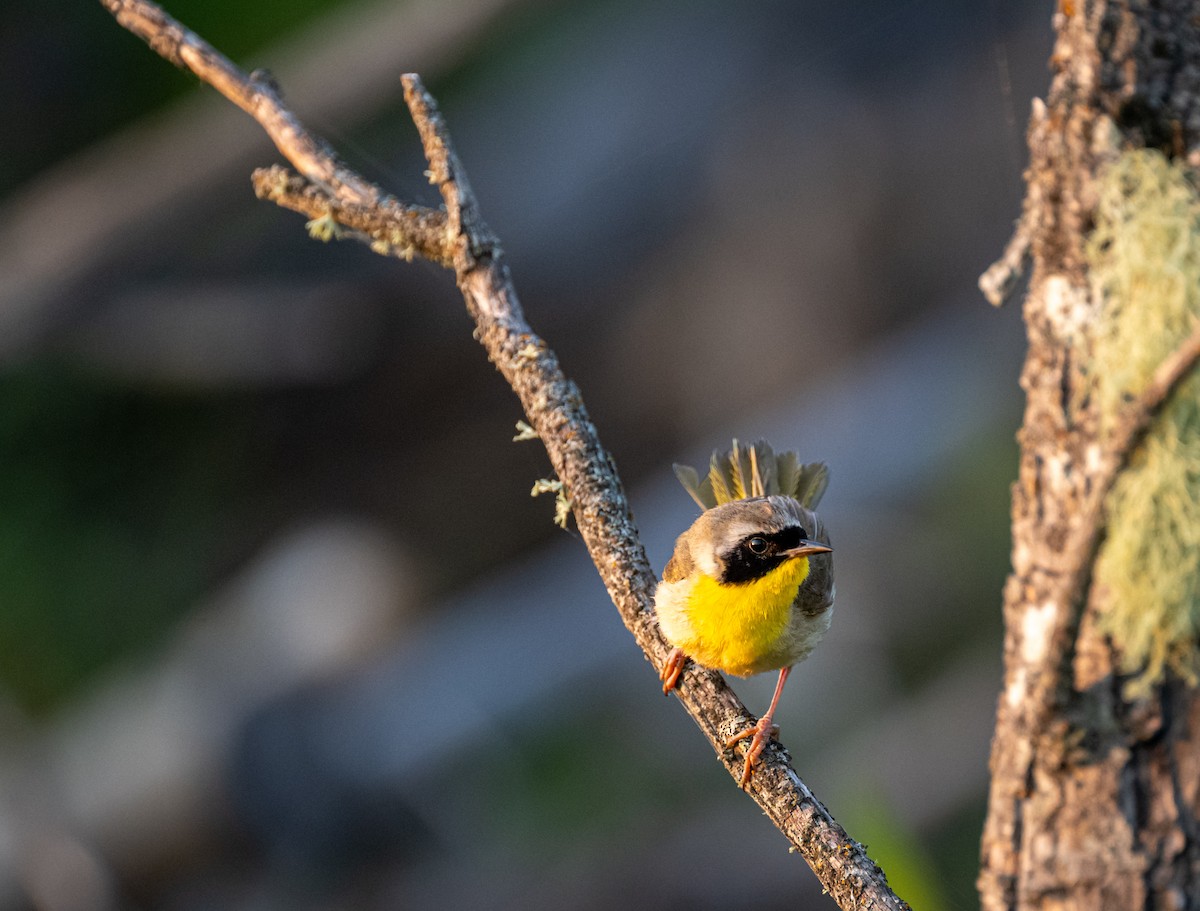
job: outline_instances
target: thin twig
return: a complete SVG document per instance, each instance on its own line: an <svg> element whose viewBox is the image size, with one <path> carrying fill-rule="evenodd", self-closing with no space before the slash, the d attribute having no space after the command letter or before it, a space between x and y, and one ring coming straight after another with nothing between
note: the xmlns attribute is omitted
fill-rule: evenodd
<svg viewBox="0 0 1200 911"><path fill-rule="evenodd" d="M345 166L326 142L306 129L296 116L284 105L279 88L267 71L258 70L248 74L193 32L171 17L156 4L139 0L101 0L102 4L124 28L141 38L158 54L178 67L189 71L214 88L257 121L284 156L309 180L325 188L330 195L344 202L365 205L377 204L385 194L376 186Z"/></svg>
<svg viewBox="0 0 1200 911"><path fill-rule="evenodd" d="M1105 479L1105 495L1128 462L1130 457L1149 429L1153 421L1182 381L1186 379L1200 359L1200 321L1189 336L1159 365L1147 386L1137 398L1127 406L1120 423L1113 433L1112 451L1114 456L1112 467Z"/></svg>
<svg viewBox="0 0 1200 911"><path fill-rule="evenodd" d="M270 80L246 76L223 56L146 0L101 0L121 24L142 37L160 54L215 86L262 124L282 152L315 187L294 183L287 173L264 172L255 180L270 197L317 218L326 216L399 249L408 248L452 266L483 348L517 394L568 495L580 534L623 620L653 665L661 668L669 653L651 609L656 579L641 544L612 459L601 444L576 386L562 372L555 354L526 322L497 242L483 222L437 107L415 74L403 76L405 97L422 140L432 180L447 206L442 244L421 233L437 221L414 208L401 206L376 187L342 165L325 143L309 133L283 104ZM765 754L747 790L813 869L821 883L842 909L874 908L907 911L908 905L891 890L882 871L843 830L792 769L783 750L774 747ZM734 779L741 778L742 759L722 746L730 734L745 727L750 714L718 673L694 667L685 672L676 693Z"/></svg>
<svg viewBox="0 0 1200 911"><path fill-rule="evenodd" d="M978 280L978 286L987 301L997 307L1002 306L1016 289L1022 277L1029 258L1032 232L1029 211L1027 208L1016 223L1013 234L1000 258L983 273Z"/></svg>
<svg viewBox="0 0 1200 911"><path fill-rule="evenodd" d="M342 202L317 185L279 165L253 171L252 181L257 197L317 220L328 218L350 230L348 236L370 244L375 252L410 260L416 255L448 268L453 268L453 250L449 241L447 213L427 207L403 204L388 196L373 206Z"/></svg>

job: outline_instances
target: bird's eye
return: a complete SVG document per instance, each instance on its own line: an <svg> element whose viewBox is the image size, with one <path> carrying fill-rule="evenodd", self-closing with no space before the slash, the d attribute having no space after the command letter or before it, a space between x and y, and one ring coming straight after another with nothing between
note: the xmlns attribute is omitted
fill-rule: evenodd
<svg viewBox="0 0 1200 911"><path fill-rule="evenodd" d="M765 554L768 548L768 543L765 538L758 536L754 536L747 541L747 545L750 551L756 555L761 555Z"/></svg>

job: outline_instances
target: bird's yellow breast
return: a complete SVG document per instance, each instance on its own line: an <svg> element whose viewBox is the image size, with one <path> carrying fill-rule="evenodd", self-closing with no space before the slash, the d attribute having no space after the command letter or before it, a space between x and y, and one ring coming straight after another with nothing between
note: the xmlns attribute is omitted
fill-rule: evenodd
<svg viewBox="0 0 1200 911"><path fill-rule="evenodd" d="M705 574L700 574L687 599L687 612L692 634L690 641L676 643L700 664L740 676L746 676L781 667L791 661L786 656L793 602L810 569L807 556L786 561L760 578L741 584L724 584Z"/></svg>

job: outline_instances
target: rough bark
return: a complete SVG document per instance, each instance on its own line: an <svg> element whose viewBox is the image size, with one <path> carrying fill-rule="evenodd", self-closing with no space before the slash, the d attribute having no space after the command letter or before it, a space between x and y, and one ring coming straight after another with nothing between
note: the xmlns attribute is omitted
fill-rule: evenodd
<svg viewBox="0 0 1200 911"><path fill-rule="evenodd" d="M1089 275L1085 246L1096 210L1098 176L1122 150L1148 146L1196 165L1200 122L1200 20L1194 3L1062 0L1057 13L1052 85L1045 103L1036 102L1029 129L1030 162L1022 230L1028 237L1032 271L1024 310L1030 347L1020 382L1027 394L1018 482L1013 487L1013 568L1005 589L1005 681L998 703L988 814L982 843L981 900L986 910L1193 908L1200 902L1200 847L1195 820L1200 807L1200 699L1195 688L1169 678L1148 698L1131 701L1124 695L1113 645L1093 622L1101 606L1089 582L1103 530L1105 496L1154 412L1195 362L1195 350L1183 350L1173 381L1131 410L1123 433L1103 433L1089 357L1101 302Z"/></svg>

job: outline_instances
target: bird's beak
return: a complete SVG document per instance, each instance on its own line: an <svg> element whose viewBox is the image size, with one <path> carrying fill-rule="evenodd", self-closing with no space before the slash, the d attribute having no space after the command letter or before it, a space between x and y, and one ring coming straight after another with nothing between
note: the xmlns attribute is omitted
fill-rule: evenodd
<svg viewBox="0 0 1200 911"><path fill-rule="evenodd" d="M832 552L832 547L812 541L804 540L797 547L781 552L781 556L788 558L800 557L814 554L827 553Z"/></svg>

